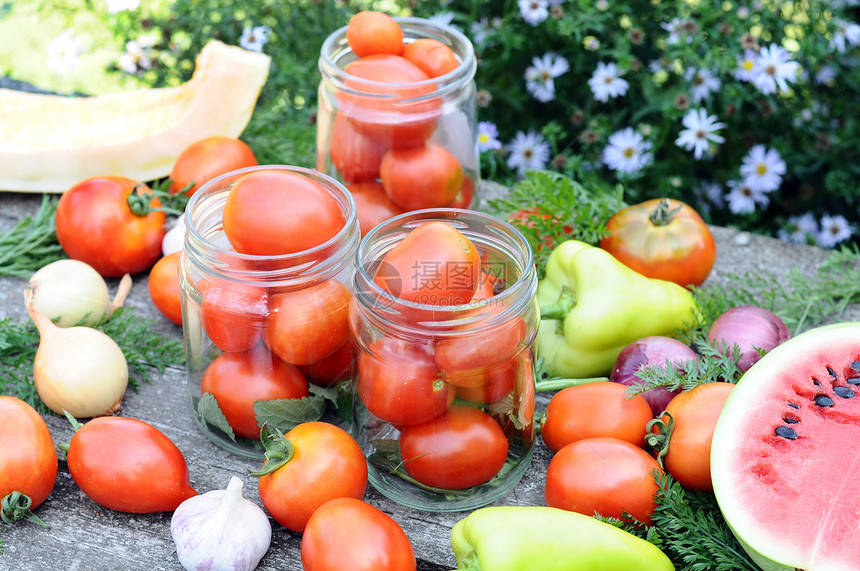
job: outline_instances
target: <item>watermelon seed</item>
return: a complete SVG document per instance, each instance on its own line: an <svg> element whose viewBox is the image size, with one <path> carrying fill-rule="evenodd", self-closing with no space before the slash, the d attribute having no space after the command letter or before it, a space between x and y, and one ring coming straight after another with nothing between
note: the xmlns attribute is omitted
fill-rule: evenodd
<svg viewBox="0 0 860 571"><path fill-rule="evenodd" d="M800 419L795 415L791 413L788 413L783 416L782 420L788 424L795 424L800 422Z"/></svg>
<svg viewBox="0 0 860 571"><path fill-rule="evenodd" d="M790 403L787 403L789 407L791 407L795 409L799 409L800 407L800 405L799 404L788 402Z"/></svg>
<svg viewBox="0 0 860 571"><path fill-rule="evenodd" d="M814 397L814 401L816 405L823 407L833 407L835 404L833 400L828 396L824 394L819 394Z"/></svg>
<svg viewBox="0 0 860 571"><path fill-rule="evenodd" d="M798 438L798 434L792 428L785 426L780 425L776 427L775 432L776 435L786 439L793 440Z"/></svg>
<svg viewBox="0 0 860 571"><path fill-rule="evenodd" d="M835 386L833 389L835 393L839 396L843 398L852 398L856 395L854 391L847 387L839 386Z"/></svg>
<svg viewBox="0 0 860 571"><path fill-rule="evenodd" d="M860 372L860 360L855 360L850 365L852 369L858 372Z"/></svg>
<svg viewBox="0 0 860 571"><path fill-rule="evenodd" d="M856 385L860 385L860 377L852 377L845 379L848 384Z"/></svg>
<svg viewBox="0 0 860 571"><path fill-rule="evenodd" d="M838 379L838 375L836 373L830 366L826 366L826 368L831 377L835 380Z"/></svg>
<svg viewBox="0 0 860 571"><path fill-rule="evenodd" d="M816 379L813 378L813 384L819 387L823 386L819 383L821 382Z"/></svg>

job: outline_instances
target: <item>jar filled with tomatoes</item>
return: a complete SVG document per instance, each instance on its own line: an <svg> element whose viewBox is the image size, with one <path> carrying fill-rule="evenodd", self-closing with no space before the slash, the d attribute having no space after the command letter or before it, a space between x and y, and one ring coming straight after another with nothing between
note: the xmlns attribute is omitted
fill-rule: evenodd
<svg viewBox="0 0 860 571"><path fill-rule="evenodd" d="M381 493L406 506L431 511L463 511L486 505L510 492L528 467L535 439L535 395L533 346L540 315L535 297L537 282L532 252L525 238L509 224L484 213L459 209L429 209L399 215L371 229L359 245L350 314L350 326L356 349L353 432L368 458L369 481Z"/></svg>
<svg viewBox="0 0 860 571"><path fill-rule="evenodd" d="M360 219L368 220L362 225L363 235L371 227L396 214L420 209L450 207L469 208L475 203L479 177L475 74L476 61L473 47L467 38L456 29L419 18L392 18L382 13L366 11L356 14L346 26L332 33L324 42L319 60L321 79L319 87L317 126L317 168L344 183L355 194Z"/></svg>
<svg viewBox="0 0 860 571"><path fill-rule="evenodd" d="M259 460L264 456L259 434L263 423L284 432L306 416L302 399L310 394L310 385L333 386L352 377L352 349L348 320L355 255L360 237L354 201L342 184L316 171L290 166L265 165L235 170L214 179L195 192L186 209L186 239L180 265L183 325L190 401L199 427L208 438L235 454Z"/></svg>

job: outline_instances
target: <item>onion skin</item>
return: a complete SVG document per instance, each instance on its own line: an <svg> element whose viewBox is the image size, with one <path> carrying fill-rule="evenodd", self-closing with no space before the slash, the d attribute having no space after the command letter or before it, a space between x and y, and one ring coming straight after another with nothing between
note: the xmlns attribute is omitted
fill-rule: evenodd
<svg viewBox="0 0 860 571"><path fill-rule="evenodd" d="M745 372L762 357L757 348L767 352L791 338L791 334L784 322L774 313L761 307L753 305L745 305L731 308L718 317L711 326L708 332L708 340L712 345L722 351L723 346L728 353L732 353L733 346L737 343L740 353L737 365L739 370Z"/></svg>
<svg viewBox="0 0 860 571"><path fill-rule="evenodd" d="M616 382L629 386L641 384L642 380L634 374L645 367L658 367L663 368L667 361L680 364L697 359L695 351L687 345L673 338L662 336L648 336L635 341L623 349L611 371L609 377L610 381ZM658 387L642 392L642 396L647 400L655 417L660 415L671 400L680 390L670 391L662 387Z"/></svg>

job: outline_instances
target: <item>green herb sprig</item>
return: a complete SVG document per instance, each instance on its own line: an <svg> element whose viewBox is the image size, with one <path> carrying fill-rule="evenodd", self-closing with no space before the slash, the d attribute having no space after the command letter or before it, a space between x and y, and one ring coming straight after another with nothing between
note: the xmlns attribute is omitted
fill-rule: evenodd
<svg viewBox="0 0 860 571"><path fill-rule="evenodd" d="M11 276L28 278L36 271L49 263L67 257L58 241L55 228L55 219L58 199L45 195L36 214L22 218L13 228L4 234L0 234L0 276Z"/></svg>

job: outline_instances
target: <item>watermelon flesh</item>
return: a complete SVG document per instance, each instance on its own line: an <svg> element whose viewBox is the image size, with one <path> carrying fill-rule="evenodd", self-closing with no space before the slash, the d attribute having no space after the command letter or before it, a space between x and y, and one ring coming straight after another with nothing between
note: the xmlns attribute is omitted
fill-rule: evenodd
<svg viewBox="0 0 860 571"><path fill-rule="evenodd" d="M846 323L816 328L791 339L767 354L742 377L731 394L719 418L712 441L711 468L715 497L730 528L757 564L765 570L860 570L860 323Z"/></svg>

